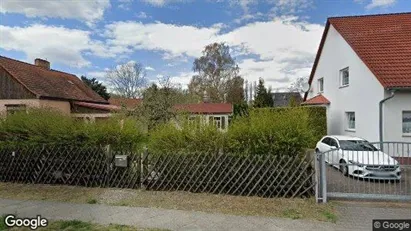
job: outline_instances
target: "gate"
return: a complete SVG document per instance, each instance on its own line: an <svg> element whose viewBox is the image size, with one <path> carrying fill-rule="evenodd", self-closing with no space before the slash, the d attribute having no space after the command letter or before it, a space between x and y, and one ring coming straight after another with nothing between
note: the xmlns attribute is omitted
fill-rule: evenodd
<svg viewBox="0 0 411 231"><path fill-rule="evenodd" d="M316 198L317 202L326 203L328 199L353 199L376 200L390 200L411 201L411 142L379 142L373 143L361 142L348 146L340 147L324 152L316 152Z"/></svg>

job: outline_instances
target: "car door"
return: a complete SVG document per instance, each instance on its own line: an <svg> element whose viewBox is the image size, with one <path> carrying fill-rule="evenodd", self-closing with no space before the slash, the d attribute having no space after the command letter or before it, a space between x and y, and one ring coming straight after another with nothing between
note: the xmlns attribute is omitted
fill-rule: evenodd
<svg viewBox="0 0 411 231"><path fill-rule="evenodd" d="M319 145L319 149L321 153L324 153L324 157L326 162L329 162L331 158L330 157L330 153L327 152L330 150L330 138L328 137L324 137L326 138L322 139Z"/></svg>
<svg viewBox="0 0 411 231"><path fill-rule="evenodd" d="M340 157L339 152L340 154L339 150L335 150L339 148L339 146L337 140L333 138L330 138L329 142L330 150L334 150L335 151L331 151L331 155L330 155L332 158L331 163L335 163L333 164L339 163Z"/></svg>

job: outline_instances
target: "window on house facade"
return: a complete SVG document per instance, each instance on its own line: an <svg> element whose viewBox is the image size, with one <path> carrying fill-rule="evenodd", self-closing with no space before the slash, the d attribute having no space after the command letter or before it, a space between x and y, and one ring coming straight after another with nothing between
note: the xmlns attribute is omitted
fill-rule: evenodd
<svg viewBox="0 0 411 231"><path fill-rule="evenodd" d="M348 67L341 70L340 71L340 86L348 86L349 84L349 68Z"/></svg>
<svg viewBox="0 0 411 231"><path fill-rule="evenodd" d="M12 105L6 105L7 116L8 115L9 115L13 114L17 112L24 111L26 111L26 105L22 104L14 104Z"/></svg>
<svg viewBox="0 0 411 231"><path fill-rule="evenodd" d="M214 124L217 128L221 129L225 129L227 122L225 116L210 116L209 118L209 122L210 124Z"/></svg>
<svg viewBox="0 0 411 231"><path fill-rule="evenodd" d="M350 130L355 130L356 126L355 119L355 112L346 112L346 113L347 129Z"/></svg>
<svg viewBox="0 0 411 231"><path fill-rule="evenodd" d="M404 134L411 134L411 111L403 111L402 116L402 130Z"/></svg>
<svg viewBox="0 0 411 231"><path fill-rule="evenodd" d="M324 91L324 78L320 78L319 80L318 78L318 92L320 93Z"/></svg>

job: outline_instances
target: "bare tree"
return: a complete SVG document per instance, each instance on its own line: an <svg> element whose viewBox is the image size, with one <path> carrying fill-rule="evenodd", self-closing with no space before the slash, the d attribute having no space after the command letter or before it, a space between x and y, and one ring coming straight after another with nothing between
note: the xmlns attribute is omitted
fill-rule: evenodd
<svg viewBox="0 0 411 231"><path fill-rule="evenodd" d="M299 77L293 83L292 82L288 90L292 92L299 92L301 94L305 93L303 89L305 84L308 83L308 77Z"/></svg>
<svg viewBox="0 0 411 231"><path fill-rule="evenodd" d="M119 65L111 70L107 72L107 78L112 86L115 93L123 97L130 98L138 98L142 96L142 92L144 88L145 88L147 84L146 73L142 64L134 62L130 62L123 64Z"/></svg>

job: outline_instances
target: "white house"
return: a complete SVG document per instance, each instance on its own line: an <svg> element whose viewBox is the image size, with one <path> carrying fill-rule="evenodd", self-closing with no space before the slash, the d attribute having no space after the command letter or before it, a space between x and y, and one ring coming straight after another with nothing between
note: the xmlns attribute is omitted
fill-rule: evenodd
<svg viewBox="0 0 411 231"><path fill-rule="evenodd" d="M333 17L328 19L312 70L309 80L310 89L305 95L303 105L320 105L327 107L327 123L329 135L349 135L362 137L372 142L383 141L394 141L411 142L411 13L342 17Z"/></svg>

